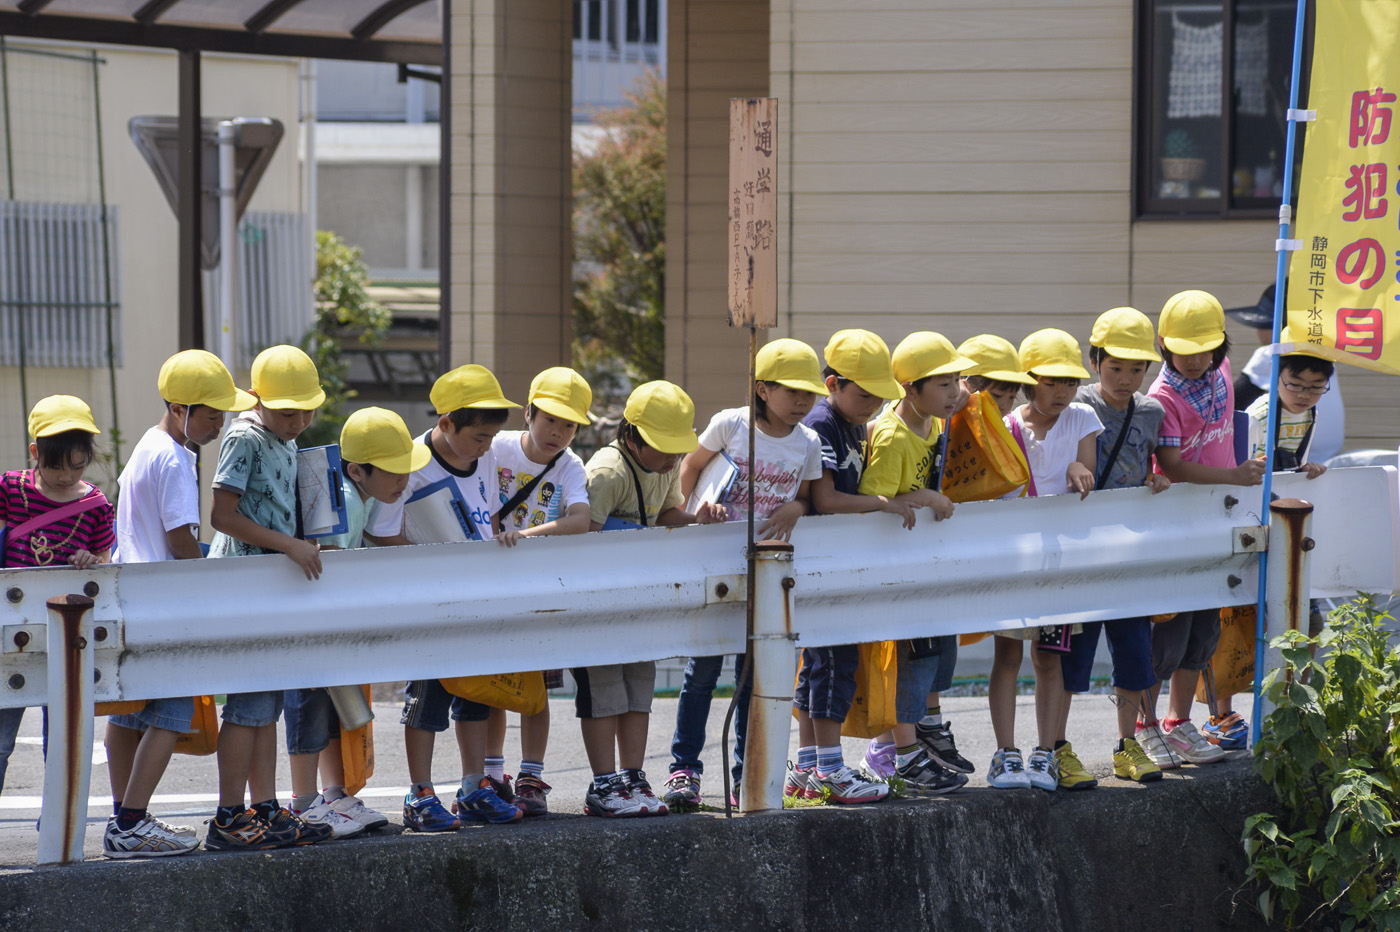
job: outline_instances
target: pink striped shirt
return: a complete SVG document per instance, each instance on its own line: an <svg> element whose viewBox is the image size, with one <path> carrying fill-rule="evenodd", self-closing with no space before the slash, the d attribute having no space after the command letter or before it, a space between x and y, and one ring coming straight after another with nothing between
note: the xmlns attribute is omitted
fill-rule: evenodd
<svg viewBox="0 0 1400 932"><path fill-rule="evenodd" d="M102 503L90 510L71 516L35 530L19 540L12 531L25 522L61 507L66 503L54 502L38 491L32 470L6 471L0 479L0 521L6 528L2 565L7 568L66 565L73 554L82 548L96 555L111 549L115 540L113 506L103 498ZM89 493L96 489L88 484Z"/></svg>

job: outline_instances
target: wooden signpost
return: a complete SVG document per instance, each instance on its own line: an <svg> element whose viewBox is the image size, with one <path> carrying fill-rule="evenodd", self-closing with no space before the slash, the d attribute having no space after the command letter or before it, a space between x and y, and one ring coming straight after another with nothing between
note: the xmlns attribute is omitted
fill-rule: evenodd
<svg viewBox="0 0 1400 932"><path fill-rule="evenodd" d="M732 98L730 102L729 190L728 213L728 320L733 327L772 328L777 326L777 164L776 151L778 98Z"/></svg>

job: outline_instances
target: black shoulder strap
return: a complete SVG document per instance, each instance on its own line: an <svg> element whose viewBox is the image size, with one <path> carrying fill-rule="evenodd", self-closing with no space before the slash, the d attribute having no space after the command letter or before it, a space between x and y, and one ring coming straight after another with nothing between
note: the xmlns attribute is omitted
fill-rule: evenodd
<svg viewBox="0 0 1400 932"><path fill-rule="evenodd" d="M638 510L643 528L649 526L646 509L646 505L639 476L626 451L619 442L619 449L623 461L627 466L632 478L638 505Z"/></svg>
<svg viewBox="0 0 1400 932"><path fill-rule="evenodd" d="M567 447L558 452L541 471L525 485L520 488L512 497L502 504L498 512L502 517L502 521L518 506L526 500L543 479L545 475L559 460L567 451Z"/></svg>
<svg viewBox="0 0 1400 932"><path fill-rule="evenodd" d="M1309 410L1310 416L1305 433L1300 441L1295 454L1297 461L1296 469L1301 470L1306 456L1316 422L1317 416L1316 406ZM1277 451L1281 434L1282 420L1282 411L1275 420L1274 447Z"/></svg>
<svg viewBox="0 0 1400 932"><path fill-rule="evenodd" d="M1130 398L1123 424L1114 446L1102 470L1099 475L1095 487L1096 491L1103 488L1117 460L1130 428L1131 422L1135 409L1135 398Z"/></svg>

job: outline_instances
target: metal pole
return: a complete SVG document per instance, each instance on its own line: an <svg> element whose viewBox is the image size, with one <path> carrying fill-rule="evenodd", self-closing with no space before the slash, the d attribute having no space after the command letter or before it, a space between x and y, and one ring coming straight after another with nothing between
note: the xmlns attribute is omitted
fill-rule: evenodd
<svg viewBox="0 0 1400 932"><path fill-rule="evenodd" d="M89 790L94 727L94 653L90 643L91 625L86 616L95 602L85 595L72 594L48 599L47 661L49 744L46 760L37 860L40 865L82 862Z"/></svg>
<svg viewBox="0 0 1400 932"><path fill-rule="evenodd" d="M201 110L201 61L198 49L184 49L179 52L179 119L178 136L179 158L177 174L178 194L176 199L179 237L178 295L179 299L179 349L206 349L202 248L203 240L203 144Z"/></svg>
<svg viewBox="0 0 1400 932"><path fill-rule="evenodd" d="M220 292L219 296L220 324L219 354L230 372L237 372L236 310L237 234L235 160L235 147L238 126L234 121L219 122L218 138L219 152L220 239Z"/></svg>
<svg viewBox="0 0 1400 932"><path fill-rule="evenodd" d="M795 664L792 595L795 579L792 574L793 546L785 541L768 540L756 544L756 589L752 591L753 621L748 641L753 670L753 680L740 802L740 813L749 814L782 809L784 772L791 725Z"/></svg>
<svg viewBox="0 0 1400 932"><path fill-rule="evenodd" d="M94 50L91 55L96 136L96 158L101 224L104 318L109 388L112 406L110 439L113 456L113 476L120 475L122 468L121 444L115 352L114 311L113 300L109 214L106 195L100 91L100 66L103 62Z"/></svg>
<svg viewBox="0 0 1400 932"><path fill-rule="evenodd" d="M1310 553L1316 545L1310 535L1314 505L1294 497L1270 503L1269 551L1277 556L1275 571L1269 578L1262 645L1289 630L1307 633L1310 611ZM1286 665L1279 647L1267 646L1262 665L1257 667L1256 681L1261 683L1269 671L1281 669L1284 682L1292 682L1292 669ZM1274 704L1261 694L1259 698L1259 711L1266 715L1273 711Z"/></svg>
<svg viewBox="0 0 1400 932"><path fill-rule="evenodd" d="M1292 185L1297 121L1294 117L1298 108L1303 40L1307 0L1297 0L1289 109L1285 143L1285 159L1282 180L1281 205L1279 211L1279 242L1277 250L1273 328L1273 344L1279 344L1284 315L1287 265L1290 252L1281 246L1290 238L1292 226L1291 189ZM1259 738L1263 713L1261 689L1266 638L1266 605L1269 571L1268 550L1259 553L1259 578L1256 604L1257 614L1254 693L1251 726L1251 748ZM1279 413L1279 396L1278 391L1279 365L1270 364L1269 404L1266 431L1266 457L1262 488L1261 515L1270 506L1276 435Z"/></svg>

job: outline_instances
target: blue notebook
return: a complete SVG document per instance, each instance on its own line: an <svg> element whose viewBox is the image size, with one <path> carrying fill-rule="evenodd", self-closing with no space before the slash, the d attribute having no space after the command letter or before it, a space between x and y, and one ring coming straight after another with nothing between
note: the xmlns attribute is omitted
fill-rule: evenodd
<svg viewBox="0 0 1400 932"><path fill-rule="evenodd" d="M603 524L600 530L605 531L621 530L642 529L643 525L621 519L611 515Z"/></svg>
<svg viewBox="0 0 1400 932"><path fill-rule="evenodd" d="M338 444L324 445L297 450L297 496L299 505L302 537L307 540L347 533L349 525L348 514L343 491L340 450Z"/></svg>
<svg viewBox="0 0 1400 932"><path fill-rule="evenodd" d="M416 491L404 505L405 535L415 543L440 543L482 539L470 517L469 509L454 478L447 476Z"/></svg>

